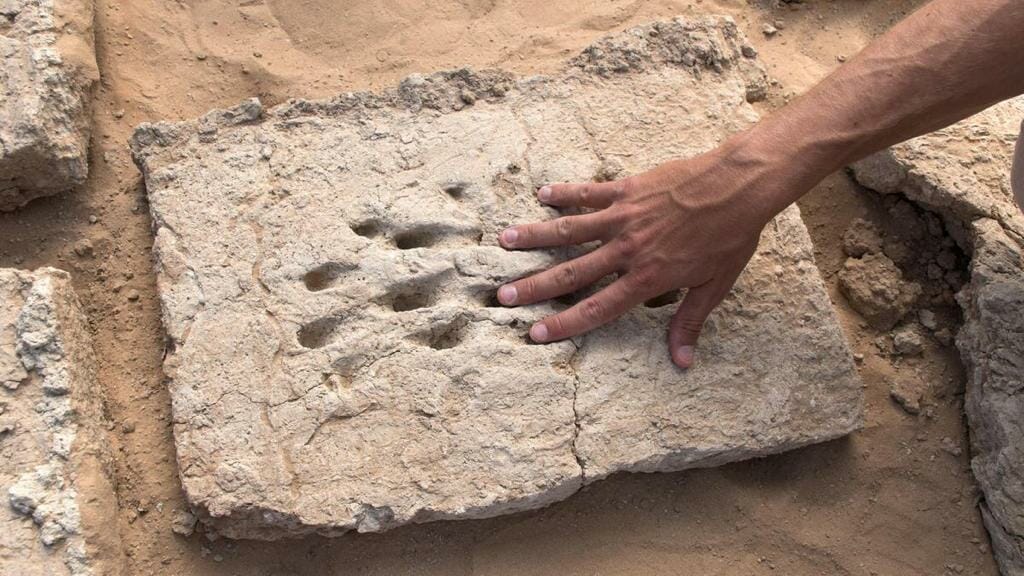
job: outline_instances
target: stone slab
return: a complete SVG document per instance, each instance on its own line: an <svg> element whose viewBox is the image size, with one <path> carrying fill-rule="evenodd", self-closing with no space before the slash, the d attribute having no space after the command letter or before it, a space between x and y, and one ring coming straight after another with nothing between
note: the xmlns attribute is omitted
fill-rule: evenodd
<svg viewBox="0 0 1024 576"><path fill-rule="evenodd" d="M968 379L965 406L971 434L972 469L985 498L981 503L982 516L992 540L993 550L1005 576L1024 576L1024 431L1020 428L1024 418L1024 246L1024 216L1016 206L1010 184L1013 148L1024 112L1024 97L1004 102L944 130L907 142L854 165L854 174L861 183L885 193L899 193L943 215L949 229L961 231L959 241L971 255L970 283L957 295L965 320L956 341L967 370Z"/></svg>
<svg viewBox="0 0 1024 576"><path fill-rule="evenodd" d="M141 125L131 141L134 157L144 174L156 232L154 255L171 353L167 357L180 473L189 500L208 526L230 537L275 538L313 532L380 531L410 522L491 516L548 505L617 470L658 471L719 464L842 436L861 425L861 387L813 260L810 241L794 207L768 226L757 254L732 295L707 324L699 365L685 373L670 365L664 333L674 306L645 307L584 338L542 346L527 343L530 323L570 303L565 299L512 310L495 304L497 285L550 266L569 255L566 251L505 252L497 244L497 233L509 224L553 217L557 213L538 204L533 192L540 183L637 173L668 159L702 153L757 119L747 100L764 94L763 72L729 18L658 22L601 40L550 77L515 78L503 72L461 70L407 78L396 90L345 95L321 102L295 101L266 111L255 100L190 122Z"/></svg>
<svg viewBox="0 0 1024 576"><path fill-rule="evenodd" d="M87 159L90 134L89 101L91 88L98 77L93 45L93 5L91 0L0 0L0 161L0 211L13 210L38 197L64 192L85 182L88 170Z"/></svg>
<svg viewBox="0 0 1024 576"><path fill-rule="evenodd" d="M867 187L882 193L900 193L956 222L968 222L982 217L996 220L1010 233L1019 238L1024 238L1024 214L1016 204L1010 179L1015 143L1022 128L1021 122L1024 117L1024 95L999 104L947 128L893 147L856 163L852 167L857 180Z"/></svg>
<svg viewBox="0 0 1024 576"><path fill-rule="evenodd" d="M107 471L111 464L104 439L102 403L95 377L94 359L88 330L66 273L51 268L30 272L0 268L0 485L5 503L0 514L0 573L22 576L111 575L121 574L120 542L116 532L116 502Z"/></svg>

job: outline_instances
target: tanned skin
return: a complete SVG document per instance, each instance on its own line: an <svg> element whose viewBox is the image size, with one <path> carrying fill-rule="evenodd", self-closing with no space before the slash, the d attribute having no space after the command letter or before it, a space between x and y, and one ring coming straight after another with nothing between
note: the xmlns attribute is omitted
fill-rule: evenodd
<svg viewBox="0 0 1024 576"><path fill-rule="evenodd" d="M611 321L642 302L675 289L690 289L669 324L668 349L675 364L684 369L694 364L697 341L706 317L724 298L755 251L761 231L771 219L831 173L863 157L894 144L947 126L991 105L1024 92L1024 0L933 0L890 30L800 98L748 130L729 139L718 148L697 157L672 161L639 175L608 183L567 183L544 185L537 193L540 201L551 206L592 208L597 211L507 228L499 237L503 248L518 250L602 241L598 249L532 276L501 286L497 298L505 306L526 305L574 292L615 273L619 276L609 286L566 310L535 323L530 330L531 339L542 344L579 335Z"/></svg>

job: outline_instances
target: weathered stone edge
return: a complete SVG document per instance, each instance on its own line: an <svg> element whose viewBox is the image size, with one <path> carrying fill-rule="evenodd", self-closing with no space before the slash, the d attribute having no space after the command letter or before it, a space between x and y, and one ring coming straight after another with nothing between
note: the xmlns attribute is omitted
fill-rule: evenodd
<svg viewBox="0 0 1024 576"><path fill-rule="evenodd" d="M47 464L56 465L66 485L48 486L47 491L72 491L74 510L67 512L78 521L73 525L63 527L68 539L64 546L64 562L74 576L124 574L122 545L115 523L117 504L112 478L115 465L102 426L108 421L104 413L104 396L97 382L96 360L86 319L67 272L53 268L41 268L34 271L9 270L26 285L26 300L18 320L18 333L31 334L31 344L19 336L18 354L27 370L39 374L42 385L57 402L66 402L67 414L54 425L53 437L68 436L67 454L51 453ZM89 494L83 494L81 481L87 477L93 481L88 485ZM7 497L14 500L16 490L11 487ZM53 406L53 410L62 410L61 406ZM22 478L31 481L29 473ZM59 493L51 499L61 499Z"/></svg>
<svg viewBox="0 0 1024 576"><path fill-rule="evenodd" d="M220 129L243 124L258 124L268 120L290 120L310 116L336 116L356 110L372 110L386 107L414 111L427 108L441 114L459 111L477 100L499 102L512 90L523 92L540 89L547 83L573 77L582 80L642 73L656 64L688 68L695 74L716 73L735 67L746 82L748 101L764 99L767 89L767 77L754 49L743 40L734 20L727 16L711 16L697 19L678 18L648 24L602 38L569 61L561 72L553 75L518 78L511 73L496 69L476 70L465 68L437 72L427 75L413 74L401 81L397 87L380 91L349 92L326 100L292 99L267 111L256 97L230 108L213 110L197 119L174 122L143 123L136 128L129 141L134 161L142 169L153 148L170 148L195 134L211 134ZM638 44L645 44L646 50L636 49Z"/></svg>

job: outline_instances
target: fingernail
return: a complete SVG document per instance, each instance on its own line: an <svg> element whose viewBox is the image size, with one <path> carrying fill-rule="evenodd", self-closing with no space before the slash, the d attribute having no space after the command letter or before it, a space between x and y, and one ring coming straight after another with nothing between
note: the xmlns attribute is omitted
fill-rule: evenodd
<svg viewBox="0 0 1024 576"><path fill-rule="evenodd" d="M501 237L503 243L507 246L513 246L518 238L518 231L513 228L509 228L502 232Z"/></svg>
<svg viewBox="0 0 1024 576"><path fill-rule="evenodd" d="M505 305L509 305L514 304L517 298L517 289L511 285L507 285L500 287L497 294L499 302Z"/></svg>
<svg viewBox="0 0 1024 576"><path fill-rule="evenodd" d="M535 323L530 330L530 336L533 341L537 343L543 343L547 341L548 335L548 330L545 324L541 323Z"/></svg>
<svg viewBox="0 0 1024 576"><path fill-rule="evenodd" d="M688 368L692 366L694 358L695 347L691 345L683 345L678 348L676 352L676 363L682 368Z"/></svg>
<svg viewBox="0 0 1024 576"><path fill-rule="evenodd" d="M551 197L552 192L550 186L547 185L540 188L537 195L540 201L545 202L549 201Z"/></svg>

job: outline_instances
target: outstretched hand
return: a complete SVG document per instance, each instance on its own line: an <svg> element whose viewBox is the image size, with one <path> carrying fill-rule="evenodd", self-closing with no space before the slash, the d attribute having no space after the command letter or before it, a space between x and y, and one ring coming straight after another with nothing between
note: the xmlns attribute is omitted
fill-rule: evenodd
<svg viewBox="0 0 1024 576"><path fill-rule="evenodd" d="M746 188L759 185L740 164L719 150L695 158L670 162L645 173L614 182L554 184L543 186L537 193L540 201L552 206L597 210L504 229L498 240L505 249L525 249L571 245L600 241L600 247L575 259L557 265L545 271L504 285L498 291L498 301L505 306L525 305L571 293L613 274L619 275L611 284L566 310L537 321L529 331L532 341L545 343L575 336L608 323L642 302L679 288L690 289L669 324L668 349L675 364L686 369L694 363L695 348L705 319L724 298L755 251L761 230L777 209L759 205Z"/></svg>

